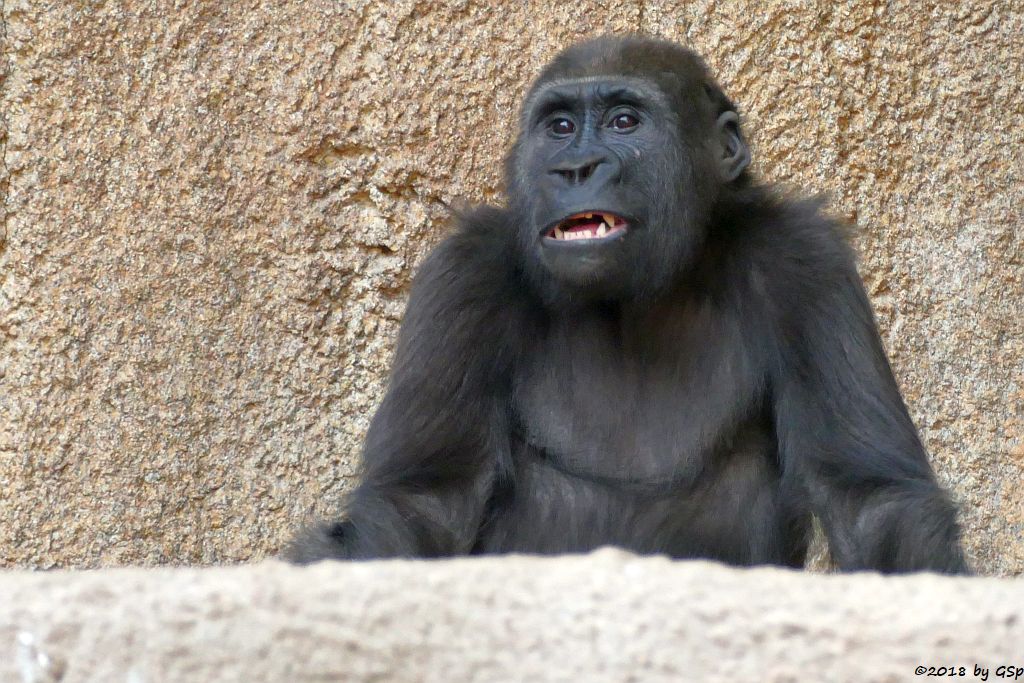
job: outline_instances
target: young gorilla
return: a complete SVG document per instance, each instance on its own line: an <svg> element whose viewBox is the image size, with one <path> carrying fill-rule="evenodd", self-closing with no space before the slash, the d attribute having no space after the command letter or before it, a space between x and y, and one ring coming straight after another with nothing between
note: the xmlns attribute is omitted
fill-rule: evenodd
<svg viewBox="0 0 1024 683"><path fill-rule="evenodd" d="M546 67L524 100L518 139L506 162L509 208L482 208L460 218L458 229L427 258L416 279L398 344L390 386L366 438L362 482L349 496L344 520L308 529L293 542L286 556L301 564L325 558L429 557L502 552L582 552L605 544L681 558L704 557L741 565L768 563L799 566L804 562L812 513L824 524L834 559L841 569L965 571L953 506L939 486L896 386L851 254L836 223L821 215L817 201L784 201L749 177L749 155L734 108L696 55L674 44L636 38L602 38L569 48Z"/></svg>

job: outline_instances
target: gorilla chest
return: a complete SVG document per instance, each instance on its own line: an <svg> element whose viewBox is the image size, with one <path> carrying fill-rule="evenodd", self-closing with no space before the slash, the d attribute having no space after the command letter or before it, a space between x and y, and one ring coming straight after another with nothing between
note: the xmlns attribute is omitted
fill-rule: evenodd
<svg viewBox="0 0 1024 683"><path fill-rule="evenodd" d="M584 319L553 326L520 368L514 382L513 407L518 435L534 456L540 455L562 469L577 475L653 484L692 481L717 454L727 455L733 436L754 418L763 393L761 375L737 327L699 317L674 326L671 321L655 331L623 332L619 323L605 319Z"/></svg>

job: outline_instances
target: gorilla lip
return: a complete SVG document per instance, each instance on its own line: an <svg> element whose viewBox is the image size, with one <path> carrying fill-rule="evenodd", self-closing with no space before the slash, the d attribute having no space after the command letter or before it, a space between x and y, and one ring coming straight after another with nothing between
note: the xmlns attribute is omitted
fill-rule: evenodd
<svg viewBox="0 0 1024 683"><path fill-rule="evenodd" d="M560 241L589 240L603 240L623 234L627 231L628 222L620 216L609 212L599 211L587 211L573 214L560 221L544 232L544 238Z"/></svg>

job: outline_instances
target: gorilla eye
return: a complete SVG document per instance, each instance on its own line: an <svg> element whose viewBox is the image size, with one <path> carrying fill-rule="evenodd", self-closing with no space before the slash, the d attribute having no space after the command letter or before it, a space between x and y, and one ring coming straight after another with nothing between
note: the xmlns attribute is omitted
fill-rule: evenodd
<svg viewBox="0 0 1024 683"><path fill-rule="evenodd" d="M639 125L639 121L637 117L633 115L624 113L618 115L611 121L610 126L612 129L623 131L632 129Z"/></svg>
<svg viewBox="0 0 1024 683"><path fill-rule="evenodd" d="M575 124L570 120L566 118L557 118L549 123L549 130L555 135L561 136L570 135L575 132Z"/></svg>

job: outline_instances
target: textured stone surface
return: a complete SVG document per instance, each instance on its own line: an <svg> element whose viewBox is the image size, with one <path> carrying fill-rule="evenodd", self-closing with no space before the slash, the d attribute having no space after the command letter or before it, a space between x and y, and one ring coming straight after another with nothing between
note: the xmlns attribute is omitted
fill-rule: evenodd
<svg viewBox="0 0 1024 683"><path fill-rule="evenodd" d="M583 557L486 559L422 562L326 563L303 569L272 563L242 567L195 569L112 569L95 572L9 573L0 576L0 680L26 683L94 681L444 681L789 681L914 681L917 667L965 667L969 674L956 680L974 680L974 666L988 668L991 681L998 666L1024 667L1024 579L945 579L929 575L892 580L866 573L836 577L775 569L738 570L709 563L643 559L614 550Z"/></svg>
<svg viewBox="0 0 1024 683"><path fill-rule="evenodd" d="M966 668L958 680L976 680L974 666L988 668L990 680L1007 680L996 673L998 666L1024 667L1024 579L951 579L928 575L886 580L878 575L826 576L771 569L735 570L708 563L676 563L607 550L589 556L554 559L521 558L426 562L326 563L302 570L276 563L216 569L120 569L91 572L0 575L0 680L21 683L97 681L245 681L253 683L291 681L639 681L879 682L923 680L914 672L918 666Z"/></svg>
<svg viewBox="0 0 1024 683"><path fill-rule="evenodd" d="M516 102L540 62L579 36L639 29L689 42L703 53L743 109L761 174L807 191L831 191L836 212L855 220L865 274L901 384L941 475L964 504L967 546L980 570L1003 575L1024 570L1024 187L1021 158L1024 126L1024 11L1020 2L689 2L557 3L381 2L294 0L275 3L4 2L2 8L3 219L0 250L0 565L34 567L227 562L257 559L274 552L301 519L329 511L351 483L361 438L381 390L409 279L419 258L443 233L448 204L500 199L499 168Z"/></svg>

